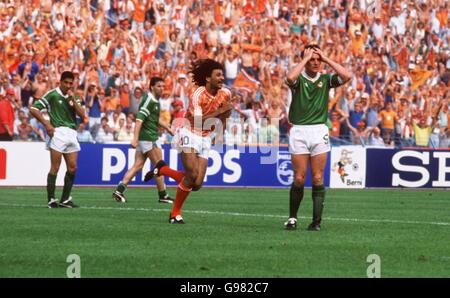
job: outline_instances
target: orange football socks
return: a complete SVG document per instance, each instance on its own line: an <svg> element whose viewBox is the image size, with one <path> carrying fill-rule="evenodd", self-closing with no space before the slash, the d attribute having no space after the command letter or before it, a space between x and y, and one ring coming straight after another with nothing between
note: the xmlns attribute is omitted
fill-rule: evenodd
<svg viewBox="0 0 450 298"><path fill-rule="evenodd" d="M188 196L192 189L185 186L184 186L182 182L180 182L177 189L176 196L171 214L171 217L176 217L177 215L181 215L181 209L183 205L184 202Z"/></svg>
<svg viewBox="0 0 450 298"><path fill-rule="evenodd" d="M184 172L174 170L169 167L170 166L164 165L166 166L161 167L159 171L159 175L162 175L167 176L173 179L179 184L184 176Z"/></svg>

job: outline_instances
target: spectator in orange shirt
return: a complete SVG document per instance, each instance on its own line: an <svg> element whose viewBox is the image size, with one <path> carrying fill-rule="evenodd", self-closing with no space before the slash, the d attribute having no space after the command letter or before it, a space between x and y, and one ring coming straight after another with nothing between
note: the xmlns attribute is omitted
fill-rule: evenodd
<svg viewBox="0 0 450 298"><path fill-rule="evenodd" d="M130 91L128 83L123 83L120 89L120 105L122 106L123 110L124 113L127 114L129 110L130 106Z"/></svg>
<svg viewBox="0 0 450 298"><path fill-rule="evenodd" d="M132 16L133 21L132 26L132 30L136 30L137 29L142 31L145 20L145 13L149 5L148 0L132 0L132 1L134 5L134 10Z"/></svg>
<svg viewBox="0 0 450 298"><path fill-rule="evenodd" d="M395 128L395 124L398 120L398 117L396 111L394 111L392 106L392 102L387 102L384 110L380 111L379 116L381 127L382 136L385 143L386 144L390 144L393 138L394 128Z"/></svg>
<svg viewBox="0 0 450 298"><path fill-rule="evenodd" d="M364 54L364 44L366 39L367 33L366 29L362 32L359 30L355 30L354 33L350 31L349 34L351 38L352 46L352 52L354 56L359 56Z"/></svg>
<svg viewBox="0 0 450 298"><path fill-rule="evenodd" d="M117 92L114 88L111 88L111 96L105 97L105 93L104 89L100 89L97 95L98 95L99 101L103 102L103 106L102 106L104 114L107 116L111 113L116 110L117 106L120 104L120 100L118 96L117 95L116 96Z"/></svg>
<svg viewBox="0 0 450 298"><path fill-rule="evenodd" d="M340 135L341 125L347 118L346 117L342 117L340 113L337 111L333 111L331 115L331 126L329 134L330 136L330 140L332 145L341 145L342 143L340 139Z"/></svg>

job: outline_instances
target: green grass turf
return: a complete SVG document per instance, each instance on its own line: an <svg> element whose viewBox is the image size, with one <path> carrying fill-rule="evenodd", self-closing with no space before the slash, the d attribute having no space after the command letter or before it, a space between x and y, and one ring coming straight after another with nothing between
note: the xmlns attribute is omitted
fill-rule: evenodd
<svg viewBox="0 0 450 298"><path fill-rule="evenodd" d="M322 232L310 232L305 230L312 212L311 191L307 189L300 209L299 230L286 232L282 227L288 212L288 189L205 189L191 194L184 206L185 225L168 225L170 205L158 203L156 189L130 188L125 192L130 202L123 204L114 202L111 198L112 188L87 188L75 187L72 193L75 202L83 208L75 209L46 209L45 188L0 188L0 277L65 277L68 265L66 261L67 255L76 254L81 257L81 277L366 277L368 255L377 254L381 258L381 277L450 277L450 198L448 191L380 190L327 190ZM174 196L175 189L169 189L170 194Z"/></svg>

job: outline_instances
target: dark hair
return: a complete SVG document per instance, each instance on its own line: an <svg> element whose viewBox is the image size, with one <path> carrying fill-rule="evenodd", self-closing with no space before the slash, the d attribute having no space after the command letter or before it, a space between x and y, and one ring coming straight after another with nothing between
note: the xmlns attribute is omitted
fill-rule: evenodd
<svg viewBox="0 0 450 298"><path fill-rule="evenodd" d="M69 79L74 80L75 78L74 74L72 73L74 72L68 71L64 71L61 75L60 80L62 81L68 78Z"/></svg>
<svg viewBox="0 0 450 298"><path fill-rule="evenodd" d="M304 56L304 54L306 50L311 48L314 49L319 49L320 51L320 47L316 44L310 44L306 46L304 50L303 50L301 54L301 58L305 57Z"/></svg>
<svg viewBox="0 0 450 298"><path fill-rule="evenodd" d="M199 86L205 86L206 84L206 79L207 77L211 77L212 73L215 69L219 69L223 71L224 71L224 68L222 64L214 60L210 59L204 59L198 61L193 65L193 69L189 72L193 74L193 81Z"/></svg>
<svg viewBox="0 0 450 298"><path fill-rule="evenodd" d="M161 81L165 81L160 77L152 77L150 81L150 88L154 86L157 83Z"/></svg>

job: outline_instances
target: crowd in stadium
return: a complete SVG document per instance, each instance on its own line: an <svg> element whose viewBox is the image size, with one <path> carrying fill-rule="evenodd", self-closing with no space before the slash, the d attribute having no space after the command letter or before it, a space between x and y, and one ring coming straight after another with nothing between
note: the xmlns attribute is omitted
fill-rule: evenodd
<svg viewBox="0 0 450 298"><path fill-rule="evenodd" d="M167 123L185 115L190 89L190 68L197 59L212 58L224 64L226 85L232 90L234 108L224 136L226 144L287 143L289 127L287 116L291 93L285 82L286 71L301 60L301 53L306 44L317 43L327 56L348 68L353 74L352 81L341 88L330 90L329 123L332 144L355 144L385 146L414 146L440 148L450 148L450 122L449 109L450 51L449 2L444 0L389 1L292 0L152 0L22 0L10 1L0 0L0 135L11 127L15 140L45 140L45 128L28 113L33 102L58 84L60 75L65 69L75 72L77 93L83 99L89 117L81 121L78 130L79 142L129 142L132 138L138 103L147 90L151 76L159 76L165 79L165 90L160 100L162 120ZM5 105L13 106L13 117L7 115ZM162 141L170 141L170 136L163 134Z"/></svg>

